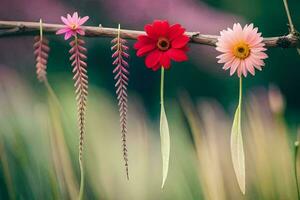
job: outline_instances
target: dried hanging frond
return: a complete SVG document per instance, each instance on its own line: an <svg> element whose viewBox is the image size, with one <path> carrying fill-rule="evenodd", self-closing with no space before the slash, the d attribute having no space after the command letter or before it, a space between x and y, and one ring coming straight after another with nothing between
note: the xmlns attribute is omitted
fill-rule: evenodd
<svg viewBox="0 0 300 200"><path fill-rule="evenodd" d="M73 70L72 71L74 74L73 79L75 82L74 86L76 90L75 91L77 104L78 116L78 124L80 133L79 152L79 158L81 161L82 157L83 148L85 129L85 116L87 104L88 86L87 65L85 61L83 61L87 58L85 54L87 50L86 49L83 45L85 44L84 40L80 39L76 36L73 41L70 42L70 46L72 47L69 52L71 54L70 61L72 61Z"/></svg>
<svg viewBox="0 0 300 200"><path fill-rule="evenodd" d="M36 58L36 71L37 77L40 82L46 81L47 80L46 73L48 57L49 51L50 51L49 42L43 35L42 25L42 21L40 18L40 35L35 37L34 40L35 42L33 46L34 48L34 54Z"/></svg>
<svg viewBox="0 0 300 200"><path fill-rule="evenodd" d="M127 112L128 108L127 101L127 94L128 78L129 72L128 70L129 66L125 59L129 57L129 54L125 52L129 49L127 45L126 46L127 41L126 40L121 38L120 35L120 25L119 23L118 32L118 36L111 41L113 45L111 48L112 51L114 51L112 58L116 58L115 59L112 64L116 66L113 71L115 75L114 79L115 79L116 83L115 85L118 102L120 118L120 124L122 141L123 159L124 157L126 171L127 179L129 179L128 160L128 153L126 141L127 129Z"/></svg>

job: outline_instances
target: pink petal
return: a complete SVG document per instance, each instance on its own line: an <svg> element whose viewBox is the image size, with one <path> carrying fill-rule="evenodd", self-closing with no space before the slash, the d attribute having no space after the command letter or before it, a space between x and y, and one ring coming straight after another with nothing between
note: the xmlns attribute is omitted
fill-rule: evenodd
<svg viewBox="0 0 300 200"><path fill-rule="evenodd" d="M78 13L76 12L74 12L72 17L74 22L77 22L78 18Z"/></svg>
<svg viewBox="0 0 300 200"><path fill-rule="evenodd" d="M217 46L216 49L218 51L224 53L230 52L230 49L219 46Z"/></svg>
<svg viewBox="0 0 300 200"><path fill-rule="evenodd" d="M253 47L257 45L263 41L263 38L261 37L256 37L256 38L248 44L250 45L248 46Z"/></svg>
<svg viewBox="0 0 300 200"><path fill-rule="evenodd" d="M234 56L233 57L232 53L226 53L222 54L216 57L220 60L216 61L219 63L225 63L231 60Z"/></svg>
<svg viewBox="0 0 300 200"><path fill-rule="evenodd" d="M261 70L262 70L261 65L262 63L257 62L254 58L253 60L253 57L249 56L246 60L249 64L255 67L256 69Z"/></svg>
<svg viewBox="0 0 300 200"><path fill-rule="evenodd" d="M58 35L59 34L63 34L69 31L72 31L68 28L61 28L63 29L59 29L56 33Z"/></svg>
<svg viewBox="0 0 300 200"><path fill-rule="evenodd" d="M248 57L251 58L252 58L252 62L253 62L259 65L263 66L264 64L263 60L262 60L257 56L253 53Z"/></svg>
<svg viewBox="0 0 300 200"><path fill-rule="evenodd" d="M74 22L74 21L70 14L67 14L67 19L69 22L69 24L73 24Z"/></svg>
<svg viewBox="0 0 300 200"><path fill-rule="evenodd" d="M252 23L249 25L245 25L244 30L243 28L244 36L244 40L246 41L250 41L250 40L252 36L253 24Z"/></svg>
<svg viewBox="0 0 300 200"><path fill-rule="evenodd" d="M68 31L70 32L66 32L64 38L66 40L67 40L73 35L72 31Z"/></svg>
<svg viewBox="0 0 300 200"><path fill-rule="evenodd" d="M230 61L226 62L223 67L224 70L228 70L232 65L232 63L235 59L235 57L233 57Z"/></svg>
<svg viewBox="0 0 300 200"><path fill-rule="evenodd" d="M221 35L218 39L218 42L224 46L228 46L226 47L233 45L231 44L235 42L234 32L230 31L223 30L225 31L221 31L220 34Z"/></svg>
<svg viewBox="0 0 300 200"><path fill-rule="evenodd" d="M251 33L251 36L249 40L247 41L251 47L255 46L261 42L262 42L263 38L261 37L261 33L258 33L253 29Z"/></svg>
<svg viewBox="0 0 300 200"><path fill-rule="evenodd" d="M239 40L243 39L243 30L240 24L238 22L237 24L234 24L233 28L235 42L237 40Z"/></svg>
<svg viewBox="0 0 300 200"><path fill-rule="evenodd" d="M242 33L243 30L240 24L239 23L235 23L233 27L233 31L235 32Z"/></svg>
<svg viewBox="0 0 300 200"><path fill-rule="evenodd" d="M240 59L235 58L232 63L230 70L230 76L232 76L239 67L240 69Z"/></svg>
<svg viewBox="0 0 300 200"><path fill-rule="evenodd" d="M251 55L253 55L258 59L264 59L268 58L268 55L266 53L262 52L252 52Z"/></svg>
<svg viewBox="0 0 300 200"><path fill-rule="evenodd" d="M247 41L250 45L255 39L260 37L260 35L262 35L257 33L258 29L257 28L253 28L255 29L251 30L251 32L248 37L247 40Z"/></svg>
<svg viewBox="0 0 300 200"><path fill-rule="evenodd" d="M61 15L61 19L65 25L66 24L68 26L70 26L70 23L67 18L66 18L62 16Z"/></svg>
<svg viewBox="0 0 300 200"><path fill-rule="evenodd" d="M255 53L260 52L268 50L267 49L263 47L257 47L255 48L251 48L251 52L257 52Z"/></svg>
<svg viewBox="0 0 300 200"><path fill-rule="evenodd" d="M85 35L85 31L83 29L79 28L75 31L80 35Z"/></svg>
<svg viewBox="0 0 300 200"><path fill-rule="evenodd" d="M244 76L247 77L247 68L244 60L241 60L241 64L240 67Z"/></svg>
<svg viewBox="0 0 300 200"><path fill-rule="evenodd" d="M249 59L246 59L245 62L246 67L249 72L254 76L255 74L255 70Z"/></svg>
<svg viewBox="0 0 300 200"><path fill-rule="evenodd" d="M89 16L86 16L84 17L80 19L79 18L78 26L80 26L84 24L89 18Z"/></svg>
<svg viewBox="0 0 300 200"><path fill-rule="evenodd" d="M237 72L238 77L241 77L242 73L242 69L240 67L239 69L238 67Z"/></svg>

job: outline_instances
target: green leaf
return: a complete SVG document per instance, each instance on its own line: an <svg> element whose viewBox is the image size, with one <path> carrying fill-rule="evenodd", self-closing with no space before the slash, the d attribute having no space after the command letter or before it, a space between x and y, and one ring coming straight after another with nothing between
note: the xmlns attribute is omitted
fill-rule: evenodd
<svg viewBox="0 0 300 200"><path fill-rule="evenodd" d="M165 111L164 104L164 68L162 65L161 70L161 85L160 89L161 105L160 127L160 129L161 147L162 159L162 175L163 173L162 186L161 186L163 189L168 173L169 166L170 146L170 139L168 123Z"/></svg>
<svg viewBox="0 0 300 200"><path fill-rule="evenodd" d="M231 132L231 153L234 170L235 174L237 178L238 184L242 193L245 194L245 159L244 152L242 135L241 126L241 105L240 102L236 110L232 127Z"/></svg>
<svg viewBox="0 0 300 200"><path fill-rule="evenodd" d="M162 162L163 166L162 170L163 176L162 183L162 187L163 189L168 173L169 165L170 147L170 139L168 123L164 107L163 103L161 106L160 126L160 132L161 144Z"/></svg>
<svg viewBox="0 0 300 200"><path fill-rule="evenodd" d="M297 51L300 56L300 49L298 47Z"/></svg>

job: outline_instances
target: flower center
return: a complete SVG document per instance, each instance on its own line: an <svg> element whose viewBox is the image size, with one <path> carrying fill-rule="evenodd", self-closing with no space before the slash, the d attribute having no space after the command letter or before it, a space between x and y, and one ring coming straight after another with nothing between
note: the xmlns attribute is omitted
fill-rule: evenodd
<svg viewBox="0 0 300 200"><path fill-rule="evenodd" d="M160 50L165 51L169 49L170 45L170 43L168 39L164 37L161 37L158 39L157 46Z"/></svg>
<svg viewBox="0 0 300 200"><path fill-rule="evenodd" d="M76 24L72 24L71 27L72 30L76 30L77 29L77 25Z"/></svg>
<svg viewBox="0 0 300 200"><path fill-rule="evenodd" d="M246 59L250 54L250 49L248 45L249 44L247 44L244 42L240 42L238 43L235 45L234 45L233 49L233 53L235 57L242 59Z"/></svg>

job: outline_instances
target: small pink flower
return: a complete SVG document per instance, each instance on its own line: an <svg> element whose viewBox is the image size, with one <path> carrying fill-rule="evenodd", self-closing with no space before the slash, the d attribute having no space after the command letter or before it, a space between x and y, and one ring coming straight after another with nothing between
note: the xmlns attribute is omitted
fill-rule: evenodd
<svg viewBox="0 0 300 200"><path fill-rule="evenodd" d="M239 23L233 25L233 29L229 28L220 32L220 36L218 38L216 50L222 53L221 55L217 56L218 60L218 63L224 63L223 69L226 70L230 69L230 75L232 75L237 71L238 76L241 77L242 73L246 77L248 72L255 76L255 68L262 71L262 68L265 64L263 60L269 57L263 51L267 50L264 48L263 37L261 37L261 33L258 33L258 28L253 28L253 24L246 25L243 29Z"/></svg>
<svg viewBox="0 0 300 200"><path fill-rule="evenodd" d="M75 12L72 17L70 14L67 14L67 18L61 16L61 19L65 25L65 27L60 29L55 33L58 34L65 34L64 39L67 40L72 36L76 36L78 32L79 35L84 35L85 33L83 29L80 26L84 24L89 18L88 16L82 17L84 18L79 17L77 12Z"/></svg>

